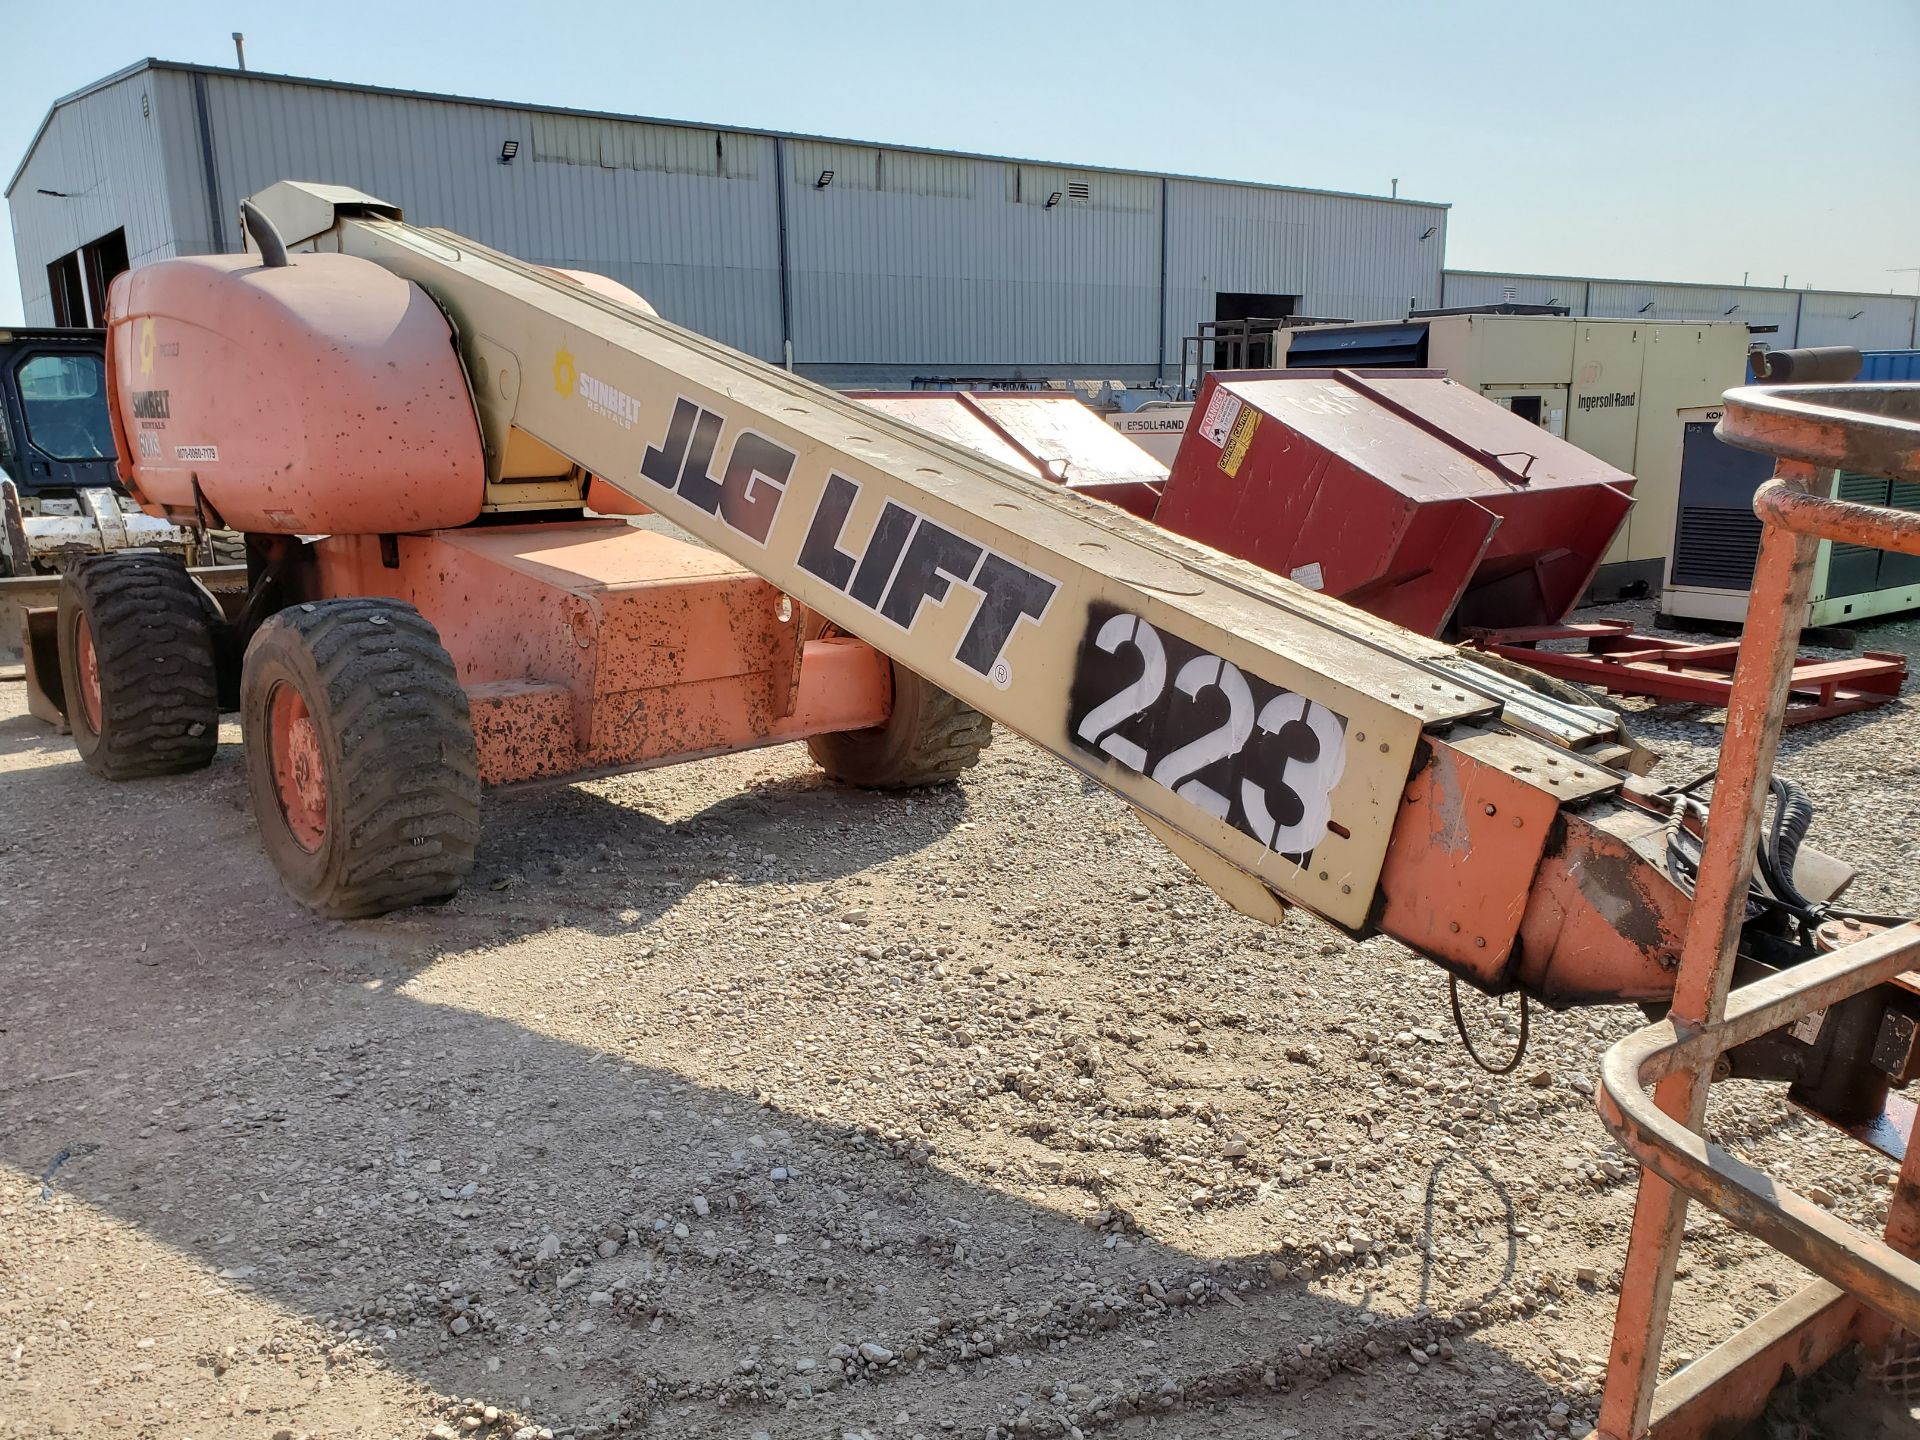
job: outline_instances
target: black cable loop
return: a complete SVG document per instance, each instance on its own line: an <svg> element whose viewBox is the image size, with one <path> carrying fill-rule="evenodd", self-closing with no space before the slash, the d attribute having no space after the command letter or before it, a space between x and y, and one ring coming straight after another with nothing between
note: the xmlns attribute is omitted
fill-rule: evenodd
<svg viewBox="0 0 1920 1440"><path fill-rule="evenodd" d="M1460 1000L1459 977L1449 974L1450 1003L1457 1032L1467 1053L1477 1066L1489 1074L1503 1075L1510 1073L1518 1067L1528 1048L1530 1029L1530 1012L1528 998L1524 992L1519 992L1519 1012L1520 1032L1514 1054L1503 1066L1493 1066L1481 1057L1469 1036Z"/></svg>

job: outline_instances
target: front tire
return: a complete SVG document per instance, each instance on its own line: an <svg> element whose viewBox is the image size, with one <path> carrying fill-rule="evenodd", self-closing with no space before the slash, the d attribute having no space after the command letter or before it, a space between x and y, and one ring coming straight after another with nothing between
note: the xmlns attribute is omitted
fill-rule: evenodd
<svg viewBox="0 0 1920 1440"><path fill-rule="evenodd" d="M472 868L479 831L479 788L476 751L466 695L435 630L412 606L398 600L354 598L291 606L263 624L247 648L240 685L248 784L261 840L288 888L305 906L328 918L360 918L452 898Z"/></svg>
<svg viewBox="0 0 1920 1440"><path fill-rule="evenodd" d="M211 763L218 744L219 700L212 627L202 596L178 558L154 552L126 552L84 559L64 574L59 591L57 629L60 670L67 717L79 755L94 774L115 781L198 770Z"/></svg>

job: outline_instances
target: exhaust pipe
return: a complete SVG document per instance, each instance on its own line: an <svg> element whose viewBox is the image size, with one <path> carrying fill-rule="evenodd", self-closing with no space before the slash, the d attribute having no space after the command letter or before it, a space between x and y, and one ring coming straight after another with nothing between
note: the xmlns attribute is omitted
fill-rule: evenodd
<svg viewBox="0 0 1920 1440"><path fill-rule="evenodd" d="M270 219L249 200L241 202L240 210L244 229L260 253L263 268L275 268L286 266L289 262L285 243Z"/></svg>

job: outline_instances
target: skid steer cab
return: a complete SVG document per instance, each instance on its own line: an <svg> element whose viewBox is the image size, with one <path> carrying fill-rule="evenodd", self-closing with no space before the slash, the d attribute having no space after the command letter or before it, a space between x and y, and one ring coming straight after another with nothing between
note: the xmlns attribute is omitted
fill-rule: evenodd
<svg viewBox="0 0 1920 1440"><path fill-rule="evenodd" d="M59 727L67 725L57 650L55 605L62 573L86 557L140 551L165 553L190 567L195 582L210 593L230 591L244 580L244 542L241 536L143 512L120 479L103 329L0 328L0 663L24 660L31 713Z"/></svg>
<svg viewBox="0 0 1920 1440"><path fill-rule="evenodd" d="M162 546L187 555L195 543L192 530L142 513L120 482L108 401L104 330L0 328L0 577L55 573L71 558L119 549Z"/></svg>

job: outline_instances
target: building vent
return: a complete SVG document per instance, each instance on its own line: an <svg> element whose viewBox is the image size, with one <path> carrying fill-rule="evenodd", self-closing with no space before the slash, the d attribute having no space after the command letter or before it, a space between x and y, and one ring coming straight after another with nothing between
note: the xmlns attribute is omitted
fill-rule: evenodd
<svg viewBox="0 0 1920 1440"><path fill-rule="evenodd" d="M1515 303L1515 287L1511 285L1502 286L1501 303L1506 304L1510 304Z"/></svg>
<svg viewBox="0 0 1920 1440"><path fill-rule="evenodd" d="M1087 181L1070 181L1067 187L1068 198L1071 203L1084 204L1090 202L1090 187Z"/></svg>

